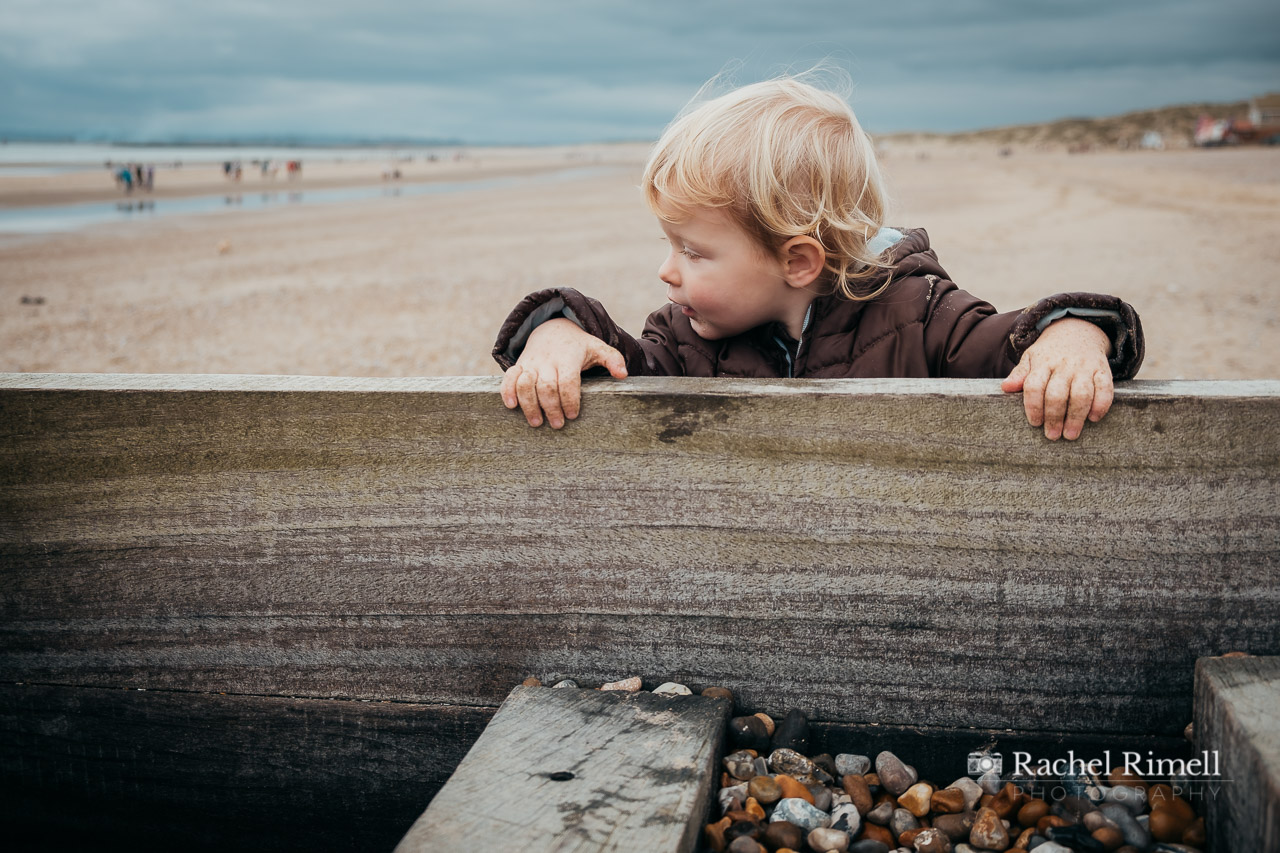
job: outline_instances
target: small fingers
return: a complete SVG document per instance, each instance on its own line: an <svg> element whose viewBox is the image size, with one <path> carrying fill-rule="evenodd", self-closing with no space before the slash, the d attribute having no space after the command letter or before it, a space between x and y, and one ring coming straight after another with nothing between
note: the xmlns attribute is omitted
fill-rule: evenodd
<svg viewBox="0 0 1280 853"><path fill-rule="evenodd" d="M569 420L576 419L580 413L581 391L581 372L567 371L563 376L559 391L559 397L565 418ZM553 427L558 428L564 424L551 423Z"/></svg>
<svg viewBox="0 0 1280 853"><path fill-rule="evenodd" d="M1044 428L1045 436L1051 440L1056 440L1062 436L1064 424L1071 388L1069 379L1060 372L1056 372L1050 378L1046 386L1044 397Z"/></svg>
<svg viewBox="0 0 1280 853"><path fill-rule="evenodd" d="M543 373L536 384L538 401L545 412L548 423L555 429L561 428L564 423L564 413L561 402L558 375Z"/></svg>
<svg viewBox="0 0 1280 853"><path fill-rule="evenodd" d="M1062 436L1069 440L1074 440L1079 437L1084 426L1085 418L1092 409L1095 390L1092 376L1078 376L1071 382L1070 393Z"/></svg>
<svg viewBox="0 0 1280 853"><path fill-rule="evenodd" d="M516 382L519 376L523 372L520 365L516 364L504 372L500 392L501 398L505 407L509 409L514 409L520 404L516 392Z"/></svg>
<svg viewBox="0 0 1280 853"><path fill-rule="evenodd" d="M1029 424L1034 427L1039 427L1044 423L1045 411L1045 387L1048 381L1049 375L1047 370L1039 369L1028 372L1023 381L1024 408Z"/></svg>
<svg viewBox="0 0 1280 853"><path fill-rule="evenodd" d="M1031 368L1029 357L1024 353L1020 361L1006 378L1002 381L1001 386L1003 391L1011 393L1023 389L1024 381Z"/></svg>
<svg viewBox="0 0 1280 853"><path fill-rule="evenodd" d="M1104 417L1111 407L1114 397L1114 385L1111 371L1108 367L1096 371L1094 375L1094 393L1092 406L1089 413L1089 421L1098 422Z"/></svg>
<svg viewBox="0 0 1280 853"><path fill-rule="evenodd" d="M536 372L526 369L516 378L515 387L518 402L530 426L535 427L540 426L542 421L542 411L538 401L537 376Z"/></svg>

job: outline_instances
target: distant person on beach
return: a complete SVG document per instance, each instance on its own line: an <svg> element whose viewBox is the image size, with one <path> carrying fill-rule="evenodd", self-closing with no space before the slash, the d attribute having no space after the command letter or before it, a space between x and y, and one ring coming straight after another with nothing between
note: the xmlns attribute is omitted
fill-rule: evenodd
<svg viewBox="0 0 1280 853"><path fill-rule="evenodd" d="M1113 402L1113 380L1133 378L1143 360L1144 340L1138 314L1117 297L1090 293L1061 293L1006 314L955 286L940 264L923 229L886 226L886 200L873 146L843 97L792 77L748 85L678 115L655 146L642 177L642 191L670 246L658 272L669 302L650 315L639 339L616 326L600 303L568 287L535 292L519 303L502 325L492 354L505 371L500 394L506 408L520 408L530 425L560 427L580 413L580 373L601 367L616 378L645 375L832 378L913 377L1003 378L1003 391L1022 392L1026 418L1050 439L1079 437L1085 421L1101 420Z"/></svg>
<svg viewBox="0 0 1280 853"><path fill-rule="evenodd" d="M117 180L123 187L127 195L132 193L133 186L133 174L131 169L127 166L121 168L117 174Z"/></svg>

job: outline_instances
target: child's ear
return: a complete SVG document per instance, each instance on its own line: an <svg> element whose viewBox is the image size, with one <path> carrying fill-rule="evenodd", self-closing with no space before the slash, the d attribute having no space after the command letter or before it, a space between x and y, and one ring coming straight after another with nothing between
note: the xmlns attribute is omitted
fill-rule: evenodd
<svg viewBox="0 0 1280 853"><path fill-rule="evenodd" d="M781 247L780 256L784 269L784 277L790 286L800 288L806 287L813 283L824 271L826 257L825 251L817 240L811 237L802 235L790 239Z"/></svg>

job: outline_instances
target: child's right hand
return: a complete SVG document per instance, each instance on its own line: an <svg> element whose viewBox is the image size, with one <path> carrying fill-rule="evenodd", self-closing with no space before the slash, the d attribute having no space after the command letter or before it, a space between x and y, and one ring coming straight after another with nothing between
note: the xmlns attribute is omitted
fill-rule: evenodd
<svg viewBox="0 0 1280 853"><path fill-rule="evenodd" d="M576 419L580 409L581 372L595 366L604 366L615 379L628 376L624 358L620 352L565 318L554 318L540 325L531 333L517 362L505 372L501 387L502 400L507 409L521 408L530 426L541 426L544 411L548 423L555 429L563 427L566 419Z"/></svg>

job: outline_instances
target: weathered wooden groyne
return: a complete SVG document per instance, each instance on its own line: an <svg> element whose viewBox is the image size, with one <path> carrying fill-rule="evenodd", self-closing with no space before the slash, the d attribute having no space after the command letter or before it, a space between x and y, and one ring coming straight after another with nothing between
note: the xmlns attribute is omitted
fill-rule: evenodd
<svg viewBox="0 0 1280 853"><path fill-rule="evenodd" d="M780 715L793 706L828 724L1111 738L1179 737L1191 717L1195 659L1232 650L1280 655L1280 382L1131 382L1118 389L1113 412L1075 443L1045 441L993 380L748 381L664 379L589 382L583 416L564 431L532 430L498 403L496 379L0 375L0 763L6 825L65 839L229 849L392 848L448 776L512 687L531 674L605 681L624 675L732 688L741 706Z"/></svg>

